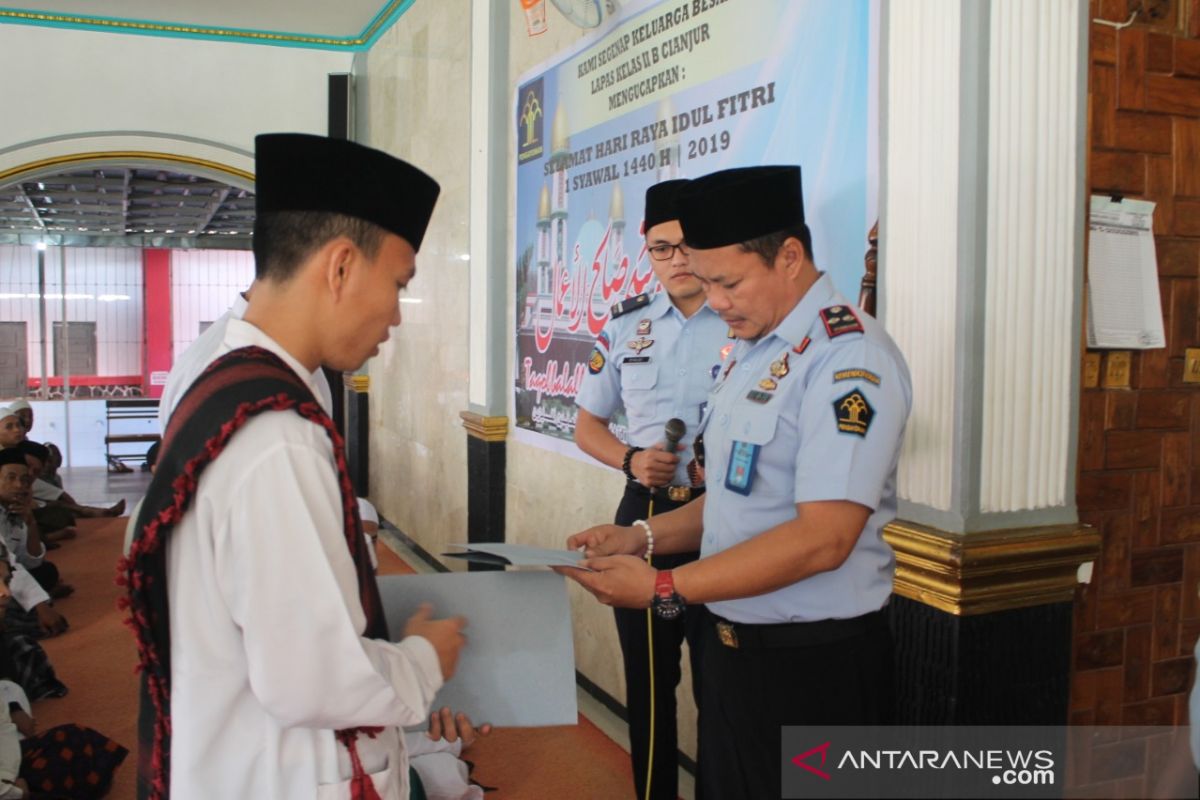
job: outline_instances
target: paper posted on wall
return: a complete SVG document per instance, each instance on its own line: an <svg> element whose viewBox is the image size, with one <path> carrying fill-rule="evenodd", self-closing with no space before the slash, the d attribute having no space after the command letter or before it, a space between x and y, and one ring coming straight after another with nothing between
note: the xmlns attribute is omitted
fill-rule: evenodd
<svg viewBox="0 0 1200 800"><path fill-rule="evenodd" d="M1093 196L1090 212L1087 300L1088 306L1087 343L1089 348L1148 349L1166 347L1157 271L1156 253L1152 229L1154 202Z"/></svg>

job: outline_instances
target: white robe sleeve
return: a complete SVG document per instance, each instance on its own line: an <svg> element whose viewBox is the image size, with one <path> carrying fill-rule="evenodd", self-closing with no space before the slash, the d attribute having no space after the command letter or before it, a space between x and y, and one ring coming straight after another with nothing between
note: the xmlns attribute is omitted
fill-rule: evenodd
<svg viewBox="0 0 1200 800"><path fill-rule="evenodd" d="M36 478L33 483L32 492L34 499L44 503L51 502L58 500L64 493L63 489L41 478Z"/></svg>
<svg viewBox="0 0 1200 800"><path fill-rule="evenodd" d="M10 800L10 798L20 798L25 795L21 790L12 785L19 775L21 760L20 736L16 726L12 721L5 702L0 709L0 800Z"/></svg>
<svg viewBox="0 0 1200 800"><path fill-rule="evenodd" d="M49 601L50 597L33 576L10 555L10 564L12 575L10 586L10 593L25 611L30 611L36 606Z"/></svg>
<svg viewBox="0 0 1200 800"><path fill-rule="evenodd" d="M33 569L43 565L47 552L44 541L41 544L41 552L36 554L31 551L29 545L29 538L28 525L22 520L20 537L21 541L21 550L19 553L19 561L28 569Z"/></svg>
<svg viewBox="0 0 1200 800"><path fill-rule="evenodd" d="M6 709L10 703L16 703L28 714L32 715L31 706L27 696L22 688L14 682L9 680L0 680L0 701Z"/></svg>
<svg viewBox="0 0 1200 800"><path fill-rule="evenodd" d="M270 714L284 725L339 729L361 726L409 726L425 720L442 679L436 653L428 640L411 636L398 644L363 638L364 618L358 598L357 577L344 537L340 498L329 450L308 436L326 436L312 424L297 418L273 423L286 435L238 468L243 477L230 501L228 523L215 531L214 555L218 584L234 620L242 630L251 690ZM294 424L312 427L293 438Z"/></svg>

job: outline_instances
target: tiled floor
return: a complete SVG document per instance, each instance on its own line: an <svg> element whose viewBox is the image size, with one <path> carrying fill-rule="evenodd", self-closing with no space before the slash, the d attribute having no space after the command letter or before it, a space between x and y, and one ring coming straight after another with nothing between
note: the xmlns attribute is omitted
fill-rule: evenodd
<svg viewBox="0 0 1200 800"><path fill-rule="evenodd" d="M66 468L59 472L63 479L64 489L79 502L86 505L109 506L122 499L126 501L127 509L131 509L144 495L149 485L151 474L136 468L131 473L114 473L103 467Z"/></svg>

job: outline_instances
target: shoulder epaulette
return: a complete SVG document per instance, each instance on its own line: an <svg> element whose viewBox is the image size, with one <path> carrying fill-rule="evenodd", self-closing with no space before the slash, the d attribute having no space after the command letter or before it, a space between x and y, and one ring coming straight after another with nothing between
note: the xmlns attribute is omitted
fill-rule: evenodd
<svg viewBox="0 0 1200 800"><path fill-rule="evenodd" d="M610 312L611 318L615 319L647 305L653 300L649 293L643 293L636 296L628 298L612 306Z"/></svg>
<svg viewBox="0 0 1200 800"><path fill-rule="evenodd" d="M820 315L826 331L831 339L847 333L864 333L864 327L852 308L842 305L829 307L821 310Z"/></svg>

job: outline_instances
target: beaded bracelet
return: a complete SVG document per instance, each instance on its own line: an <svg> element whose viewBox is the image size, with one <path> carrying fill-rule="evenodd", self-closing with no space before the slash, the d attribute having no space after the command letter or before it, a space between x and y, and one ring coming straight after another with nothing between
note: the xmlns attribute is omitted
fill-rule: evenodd
<svg viewBox="0 0 1200 800"><path fill-rule="evenodd" d="M632 460L635 454L644 450L644 448L632 446L627 449L622 464L622 470L630 482L638 482L633 473L631 468Z"/></svg>
<svg viewBox="0 0 1200 800"><path fill-rule="evenodd" d="M632 523L633 526L639 526L643 528L646 536L646 550L643 556L648 560L653 555L654 549L654 537L648 521L640 519Z"/></svg>

